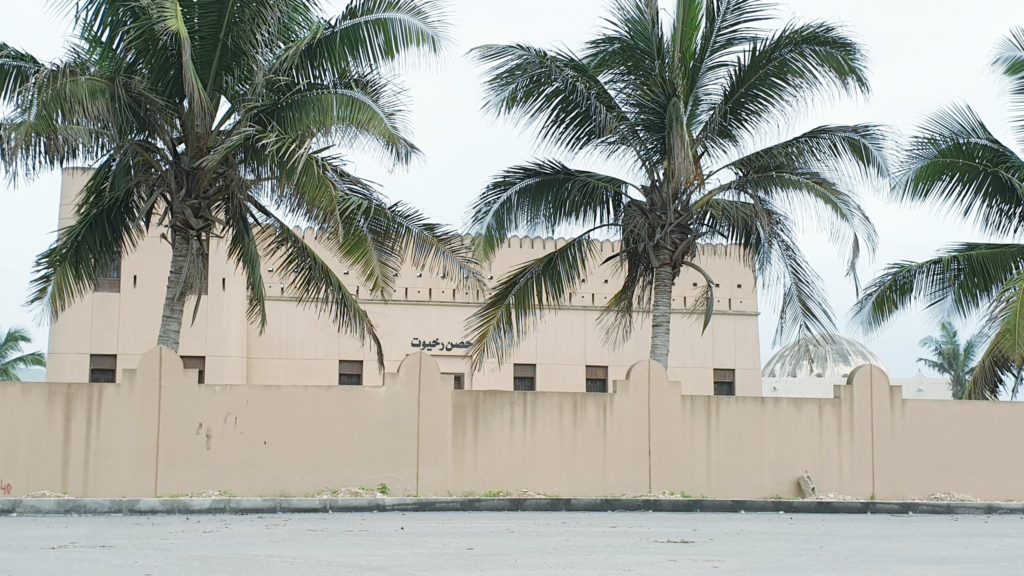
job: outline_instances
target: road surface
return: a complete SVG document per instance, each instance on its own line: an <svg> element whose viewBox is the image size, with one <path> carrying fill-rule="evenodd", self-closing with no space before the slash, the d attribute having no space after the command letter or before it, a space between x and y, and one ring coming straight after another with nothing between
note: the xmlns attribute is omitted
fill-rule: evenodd
<svg viewBox="0 0 1024 576"><path fill-rule="evenodd" d="M289 576L360 574L398 575L557 574L606 575L616 574L815 575L889 574L930 576L971 574L1024 575L1024 518L1017 516L864 516L743 514L569 513L387 513L310 515L115 517L0 517L0 576L69 574L78 576L239 575L285 574Z"/></svg>

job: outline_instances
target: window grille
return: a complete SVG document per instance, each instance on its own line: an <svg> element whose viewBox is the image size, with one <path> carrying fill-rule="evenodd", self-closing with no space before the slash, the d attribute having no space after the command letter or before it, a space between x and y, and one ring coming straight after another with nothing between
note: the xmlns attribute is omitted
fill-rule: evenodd
<svg viewBox="0 0 1024 576"><path fill-rule="evenodd" d="M608 393L608 370L607 366L586 366L586 392L591 393Z"/></svg>
<svg viewBox="0 0 1024 576"><path fill-rule="evenodd" d="M536 366L532 364L515 364L513 376L513 391L536 391Z"/></svg>
<svg viewBox="0 0 1024 576"><path fill-rule="evenodd" d="M736 396L735 375L735 369L714 369L714 392L716 396Z"/></svg>
<svg viewBox="0 0 1024 576"><path fill-rule="evenodd" d="M347 361L343 360L339 362L339 375L338 384L342 386L363 386L363 361Z"/></svg>
<svg viewBox="0 0 1024 576"><path fill-rule="evenodd" d="M117 374L117 355L90 355L90 361L89 382L96 383L115 383Z"/></svg>
<svg viewBox="0 0 1024 576"><path fill-rule="evenodd" d="M101 293L119 293L121 281L121 261L119 259L104 268L98 271L94 283L94 292Z"/></svg>

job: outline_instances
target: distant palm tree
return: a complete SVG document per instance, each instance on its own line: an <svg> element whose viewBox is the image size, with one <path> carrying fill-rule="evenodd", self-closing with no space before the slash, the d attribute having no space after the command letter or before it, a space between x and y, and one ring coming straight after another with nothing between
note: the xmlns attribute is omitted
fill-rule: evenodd
<svg viewBox="0 0 1024 576"><path fill-rule="evenodd" d="M977 334L962 343L958 332L951 322L945 321L940 325L940 333L938 337L928 336L920 341L920 346L925 349L931 354L931 358L919 358L917 362L940 374L949 378L952 392L954 399L966 399L971 376L975 370L975 361L984 344L984 338L982 334Z"/></svg>
<svg viewBox="0 0 1024 576"><path fill-rule="evenodd" d="M27 330L12 327L8 329L6 333L0 340L0 381L20 381L18 374L19 370L32 367L46 367L45 355L41 352L23 353L23 346L32 342Z"/></svg>
<svg viewBox="0 0 1024 576"><path fill-rule="evenodd" d="M651 360L668 365L673 286L684 268L703 277L700 305L706 328L713 312L715 280L696 262L700 244L726 241L757 270L760 285L781 294L782 316L776 340L835 332L834 317L818 277L795 242L799 223L824 230L853 270L862 249L874 249L876 232L855 196L860 183L888 177L880 149L883 132L873 125L823 126L767 147L754 146L789 126L796 114L829 97L868 92L864 53L838 26L826 22L786 23L772 30L773 5L763 0L678 0L674 15L660 10L658 0L614 0L603 30L579 52L518 44L481 46L472 53L487 68L486 109L536 129L539 140L550 148L628 168L627 179L570 167L557 159L542 159L509 168L492 180L471 210L479 258L490 259L510 234L584 231L554 251L528 263L502 278L471 322L476 362L491 355L501 360L547 310L566 301L597 256L600 237L620 237L623 249L605 263L624 271L624 284L605 309L604 322L610 338L620 341L631 333L638 312L652 313Z"/></svg>
<svg viewBox="0 0 1024 576"><path fill-rule="evenodd" d="M171 249L170 268L157 343L178 350L186 298L206 283L210 239L224 238L229 258L246 277L250 320L265 327L263 259L290 276L289 287L303 305L315 307L341 328L373 342L383 362L374 324L328 264L290 225L309 226L332 256L352 263L372 293L390 293L397 271L407 256L460 282L480 283L462 235L432 223L408 205L387 203L373 185L349 172L346 161L333 147L373 152L390 165L403 166L420 154L409 138L408 114L394 65L414 53L439 54L447 40L441 5L432 0L352 0L336 19L323 16L317 0L63 0L72 13L76 34L64 60L50 64L0 42L0 100L11 112L0 120L0 165L15 174L33 175L61 166L86 164L96 168L79 199L75 220L38 259L30 301L57 315L93 288L96 277L134 249L151 226L160 226Z"/></svg>
<svg viewBox="0 0 1024 576"><path fill-rule="evenodd" d="M968 397L996 399L1011 381L1018 385L1024 361L1024 244L1014 241L999 243L964 243L948 247L935 258L919 262L905 261L891 264L867 289L855 308L855 315L868 331L878 330L916 302L949 315L967 317L983 313L989 341L968 386ZM910 142L897 173L895 193L901 201L928 204L960 215L993 235L1019 239L1024 231L1024 158L996 138L971 107L955 106L930 116ZM1018 28L999 45L993 64L1008 82L1012 127L1024 143L1024 28Z"/></svg>

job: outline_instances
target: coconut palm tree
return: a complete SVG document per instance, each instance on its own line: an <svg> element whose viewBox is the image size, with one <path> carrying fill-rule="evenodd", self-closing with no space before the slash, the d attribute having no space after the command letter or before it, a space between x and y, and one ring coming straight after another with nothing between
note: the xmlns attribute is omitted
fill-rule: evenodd
<svg viewBox="0 0 1024 576"><path fill-rule="evenodd" d="M46 367L45 355L41 352L23 353L24 345L31 343L31 338L25 329L10 327L0 340L0 381L20 381L18 370L33 367Z"/></svg>
<svg viewBox="0 0 1024 576"><path fill-rule="evenodd" d="M14 175L31 176L60 166L89 164L95 169L79 199L75 220L37 260L30 301L57 315L92 288L95 278L133 250L151 226L161 226L172 251L158 344L177 350L186 299L206 282L209 240L222 239L248 283L250 320L265 326L263 259L292 274L288 284L304 305L315 307L344 329L380 346L373 324L324 259L292 231L291 223L313 228L332 256L351 262L360 270L364 285L383 295L393 289L395 273L405 256L460 280L479 282L464 240L452 230L430 223L409 205L388 203L374 186L348 171L344 153L369 150L394 167L405 165L420 154L410 139L407 110L395 66L413 57L439 54L447 40L441 5L431 0L354 0L335 18L324 17L315 0L63 0L75 24L75 39L62 62L46 63L7 44L0 44L0 98L11 110L0 122L0 164Z"/></svg>
<svg viewBox="0 0 1024 576"><path fill-rule="evenodd" d="M1018 380L1024 361L1024 244L1014 242L1024 230L1024 158L996 138L976 112L967 106L954 106L931 115L911 139L895 175L894 193L899 200L909 203L929 204L959 215L993 236L1012 239L1008 242L962 243L948 247L934 258L920 262L904 261L891 264L873 281L855 307L855 316L868 331L878 330L917 303L944 316L970 317L983 314L986 335L990 338L969 384L968 397L996 399L1006 383ZM1024 143L1024 28L1014 30L999 46L992 64L1008 83L1013 128Z"/></svg>
<svg viewBox="0 0 1024 576"><path fill-rule="evenodd" d="M966 397L971 376L975 370L975 362L984 342L982 334L976 334L962 343L958 332L953 324L948 321L943 321L940 326L940 332L938 336L928 336L920 341L920 346L930 353L931 357L927 358L919 358L917 362L938 373L949 378L952 393L954 399L962 400Z"/></svg>
<svg viewBox="0 0 1024 576"><path fill-rule="evenodd" d="M672 289L683 268L695 270L705 279L701 309L706 327L713 310L713 278L695 262L700 244L727 241L756 268L762 285L780 294L782 318L776 340L834 332L834 318L818 277L794 240L801 224L824 230L853 269L862 249L875 248L875 230L858 203L856 191L860 182L885 179L886 169L880 150L882 131L873 125L823 126L767 146L755 145L783 129L811 104L841 95L865 94L869 89L862 49L837 26L826 22L776 24L771 4L762 0L678 0L673 15L660 10L657 0L614 0L602 31L578 52L563 48L545 49L521 44L481 46L472 53L486 68L486 110L535 130L539 141L550 149L623 168L626 178L575 168L553 157L512 166L493 179L471 209L479 258L489 259L509 234L580 232L555 251L521 266L500 281L471 323L477 359L491 355L501 360L546 310L563 302L593 263L600 237L621 238L623 250L603 263L623 270L624 281L602 318L615 341L630 335L636 312L649 311L652 318L651 359L668 364Z"/></svg>

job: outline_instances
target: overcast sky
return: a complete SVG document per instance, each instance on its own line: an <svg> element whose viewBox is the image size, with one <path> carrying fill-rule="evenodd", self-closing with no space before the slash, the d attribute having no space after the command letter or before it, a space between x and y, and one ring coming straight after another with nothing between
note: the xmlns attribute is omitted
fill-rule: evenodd
<svg viewBox="0 0 1024 576"><path fill-rule="evenodd" d="M425 159L411 168L391 174L365 159L357 160L356 172L380 182L390 198L411 201L437 220L461 225L468 205L493 173L538 153L530 140L511 127L480 115L480 79L477 69L461 55L478 44L516 41L541 45L564 44L575 48L594 33L604 12L605 0L450 0L456 46L443 64L406 74L414 109L415 142L425 151ZM881 122L907 134L928 113L953 102L965 102L977 109L993 131L1010 145L1006 105L998 78L987 67L995 43L1014 26L1024 26L1024 1L978 0L969 3L948 0L782 0L779 12L786 18L831 20L842 24L869 50L874 94L865 100L828 103L793 128L792 133L823 123ZM13 324L32 328L38 347L46 349L46 327L36 323L33 312L23 307L33 258L52 241L57 218L59 175L53 173L32 182L0 183L0 328ZM877 196L866 198L866 206L880 232L881 248L874 261L862 266L862 276L868 280L888 261L926 258L942 245L982 236L935 211L890 206ZM60 57L69 27L40 0L0 0L0 39L46 60ZM878 353L894 376L909 376L917 371L918 341L934 330L934 320L912 313L875 338L860 337ZM808 238L804 247L826 281L837 312L844 321L854 300L853 288L843 277L843 267L818 239ZM762 301L762 359L769 357L775 321L771 303ZM335 12L346 0L334 0L325 4Z"/></svg>

